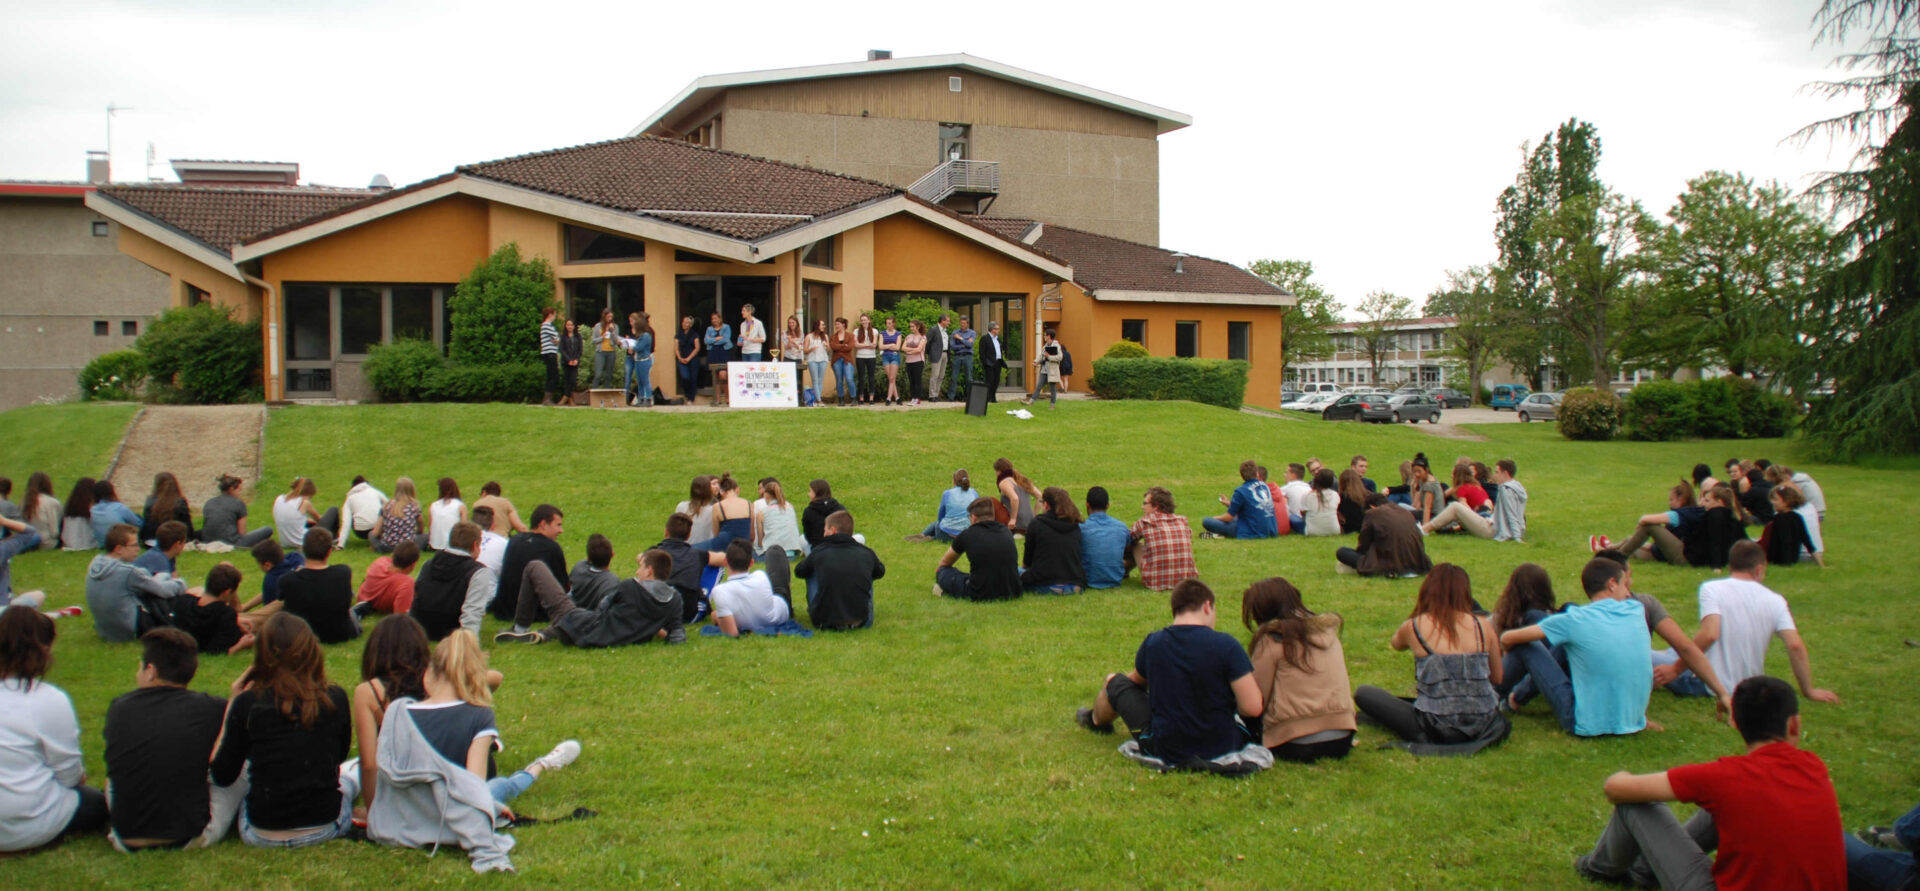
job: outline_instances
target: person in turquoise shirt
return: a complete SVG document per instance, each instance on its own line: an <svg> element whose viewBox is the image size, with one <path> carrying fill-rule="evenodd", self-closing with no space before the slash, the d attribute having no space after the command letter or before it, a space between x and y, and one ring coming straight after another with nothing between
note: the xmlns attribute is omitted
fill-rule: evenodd
<svg viewBox="0 0 1920 891"><path fill-rule="evenodd" d="M1521 659L1564 730L1585 737L1636 733L1650 725L1645 714L1652 687L1651 667L1647 660L1648 640L1644 607L1630 597L1623 567L1613 561L1595 557L1582 571L1582 584L1591 602L1548 617L1535 624L1503 632L1500 642ZM1565 649L1571 675L1561 669L1548 646Z"/></svg>
<svg viewBox="0 0 1920 891"><path fill-rule="evenodd" d="M1105 589L1119 586L1127 575L1126 552L1131 535L1129 527L1107 513L1111 496L1103 487L1095 486L1089 489L1085 498L1087 514L1081 528L1082 542L1082 561L1088 588Z"/></svg>

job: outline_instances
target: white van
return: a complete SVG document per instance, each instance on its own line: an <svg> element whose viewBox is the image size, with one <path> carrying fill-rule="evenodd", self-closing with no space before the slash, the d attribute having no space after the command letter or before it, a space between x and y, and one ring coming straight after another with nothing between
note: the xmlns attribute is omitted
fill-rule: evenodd
<svg viewBox="0 0 1920 891"><path fill-rule="evenodd" d="M1342 394L1349 392L1344 388L1330 382L1309 382L1295 384L1303 394L1327 393Z"/></svg>

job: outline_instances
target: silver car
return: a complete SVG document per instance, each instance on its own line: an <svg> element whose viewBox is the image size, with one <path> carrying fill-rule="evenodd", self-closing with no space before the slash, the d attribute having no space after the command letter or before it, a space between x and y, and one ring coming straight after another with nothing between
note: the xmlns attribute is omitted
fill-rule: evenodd
<svg viewBox="0 0 1920 891"><path fill-rule="evenodd" d="M1529 422L1536 419L1543 420L1554 420L1557 416L1557 408L1562 398L1562 394L1556 392L1531 394L1514 407L1520 421Z"/></svg>
<svg viewBox="0 0 1920 891"><path fill-rule="evenodd" d="M1422 393L1403 393L1389 398L1384 405L1370 405L1363 413L1363 418L1368 421L1397 423L1403 421L1410 423L1425 420L1430 423L1439 423L1442 407L1437 399Z"/></svg>

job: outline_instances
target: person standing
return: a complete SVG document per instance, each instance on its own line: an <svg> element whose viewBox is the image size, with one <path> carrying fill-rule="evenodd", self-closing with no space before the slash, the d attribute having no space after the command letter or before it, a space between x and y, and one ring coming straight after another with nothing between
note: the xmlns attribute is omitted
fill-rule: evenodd
<svg viewBox="0 0 1920 891"><path fill-rule="evenodd" d="M620 373L618 365L620 357L619 340L619 331L612 308L603 308L600 319L592 328L594 363L593 386L600 389L611 388Z"/></svg>
<svg viewBox="0 0 1920 891"><path fill-rule="evenodd" d="M629 318L631 336L627 364L627 389L632 394L629 404L645 407L652 407L654 389L651 376L655 346L655 332L650 322L650 315L644 312L634 312Z"/></svg>
<svg viewBox="0 0 1920 891"><path fill-rule="evenodd" d="M945 388L942 383L951 336L948 327L949 317L948 313L941 313L935 326L929 331L922 329L927 338L925 353L925 388L916 388L916 396L931 401L940 401Z"/></svg>
<svg viewBox="0 0 1920 891"><path fill-rule="evenodd" d="M741 320L739 332L739 344L742 361L749 362L762 362L764 358L767 335L765 324L755 317L755 307L749 303L741 306Z"/></svg>
<svg viewBox="0 0 1920 891"><path fill-rule="evenodd" d="M856 401L869 405L873 404L878 383L877 372L879 333L872 324L870 315L862 313L853 334L854 348L858 379L856 386L859 395Z"/></svg>
<svg viewBox="0 0 1920 891"><path fill-rule="evenodd" d="M951 336L947 353L951 356L953 371L948 383L946 393L949 400L964 398L965 392L971 381L975 355L975 345L977 334L970 326L969 318L963 314L958 321L958 328Z"/></svg>
<svg viewBox="0 0 1920 891"><path fill-rule="evenodd" d="M830 359L829 340L826 319L816 319L812 330L806 334L802 342L804 358L809 372L808 378L812 388L815 406L825 405L827 397L826 384Z"/></svg>
<svg viewBox="0 0 1920 891"><path fill-rule="evenodd" d="M691 316L684 316L681 321L680 329L676 337L676 365L678 390L683 404L690 404L697 395L699 383L699 357L702 339L694 330L695 319Z"/></svg>
<svg viewBox="0 0 1920 891"><path fill-rule="evenodd" d="M904 335L897 327L895 317L889 316L884 319L884 328L880 334L880 357L887 383L887 392L882 404L890 404L897 405L901 403L898 384L901 359L901 345Z"/></svg>
<svg viewBox="0 0 1920 891"><path fill-rule="evenodd" d="M979 360L983 373L983 379L987 386L987 402L992 403L997 402L997 392L1006 360L999 334L1000 328L998 321L992 321L988 323L986 335L979 340Z"/></svg>
<svg viewBox="0 0 1920 891"><path fill-rule="evenodd" d="M539 349L546 373L544 405L553 405L559 400L561 387L559 333L553 322L556 312L554 307L548 306L543 309L539 331Z"/></svg>
<svg viewBox="0 0 1920 891"><path fill-rule="evenodd" d="M570 319L565 322L564 331L560 339L560 357L562 361L565 392L559 404L571 406L575 404L573 394L578 391L579 377L579 369L584 347L577 325L574 320Z"/></svg>
<svg viewBox="0 0 1920 891"><path fill-rule="evenodd" d="M780 340L780 360L795 365L795 383L797 392L804 392L809 382L817 389L818 380L809 381L806 374L807 366L805 359L805 337L798 315L790 315L783 328Z"/></svg>
<svg viewBox="0 0 1920 891"><path fill-rule="evenodd" d="M1042 388L1046 386L1049 397L1049 406L1054 407L1057 403L1057 396L1060 364L1064 355L1063 349L1056 340L1053 329L1043 329L1041 342L1036 351L1034 366L1035 371L1032 391L1023 399L1023 403L1030 405L1038 398Z"/></svg>
<svg viewBox="0 0 1920 891"><path fill-rule="evenodd" d="M712 406L723 405L723 397L726 393L726 371L734 347L733 330L724 321L720 313L716 311L710 315L710 324L703 334L702 340L706 350L706 361L712 373L713 387Z"/></svg>
<svg viewBox="0 0 1920 891"><path fill-rule="evenodd" d="M924 322L916 319L910 321L910 330L902 344L902 353L908 376L908 398L910 405L920 405L925 393L925 382L926 358L929 340Z"/></svg>
<svg viewBox="0 0 1920 891"><path fill-rule="evenodd" d="M855 341L847 326L849 322L844 318L835 318L834 331L830 339L830 355L836 383L835 402L840 405L850 405L857 401L857 388L855 382Z"/></svg>

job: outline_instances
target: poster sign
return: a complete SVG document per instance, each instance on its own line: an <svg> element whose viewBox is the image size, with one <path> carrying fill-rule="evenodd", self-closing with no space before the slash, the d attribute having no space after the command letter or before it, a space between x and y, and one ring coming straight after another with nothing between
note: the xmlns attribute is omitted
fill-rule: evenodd
<svg viewBox="0 0 1920 891"><path fill-rule="evenodd" d="M726 365L731 407L752 409L763 408L798 407L798 394L796 366L789 362L730 362Z"/></svg>

